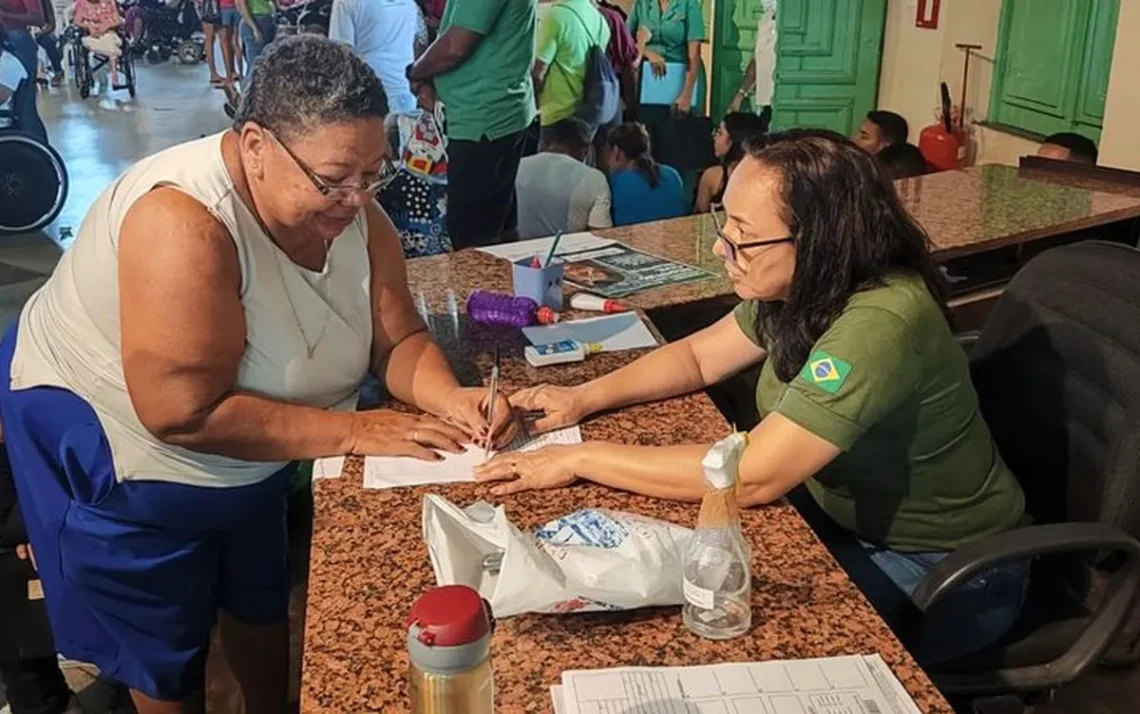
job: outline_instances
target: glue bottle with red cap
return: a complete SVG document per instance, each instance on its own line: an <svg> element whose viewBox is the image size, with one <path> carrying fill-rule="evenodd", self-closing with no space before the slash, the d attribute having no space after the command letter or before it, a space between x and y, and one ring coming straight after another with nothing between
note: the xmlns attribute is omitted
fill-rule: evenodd
<svg viewBox="0 0 1140 714"><path fill-rule="evenodd" d="M494 688L490 652L494 623L489 604L473 589L459 584L431 589L422 594L413 606L406 621L409 662L409 694L412 714L494 714Z"/></svg>

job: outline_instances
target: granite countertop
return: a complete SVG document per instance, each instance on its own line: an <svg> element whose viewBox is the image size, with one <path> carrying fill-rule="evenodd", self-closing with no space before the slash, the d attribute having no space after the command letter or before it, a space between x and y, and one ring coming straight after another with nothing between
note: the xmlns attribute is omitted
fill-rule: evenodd
<svg viewBox="0 0 1140 714"><path fill-rule="evenodd" d="M988 165L957 171L938 173L896 182L904 204L929 234L936 258L945 259L1140 216L1140 197L1021 177L1014 167ZM644 252L701 268L713 275L710 279L645 291L624 300L636 308L649 310L731 296L732 288L720 260L711 251L716 238L711 217L705 215L596 231L598 235L616 240ZM504 261L472 250L410 261L409 281L427 302L438 304L441 313L447 313L448 293L452 303L461 303L470 291L479 288L507 292L511 291L511 275Z"/></svg>
<svg viewBox="0 0 1140 714"><path fill-rule="evenodd" d="M721 643L700 639L683 628L679 607L646 609L623 613L522 616L499 621L493 644L497 712L552 712L549 690L567 669L635 665L674 665L880 653L926 714L950 714L951 708L791 506L780 504L746 511L743 518L746 535L753 547L753 630L743 638ZM697 519L697 505L656 500L589 485L494 499L484 487L466 484L373 491L362 490L362 461L350 458L341 478L316 482L314 527L307 606L301 708L304 714L408 711L403 618L417 595L435 583L421 535L422 497L435 492L462 506L482 498L504 504L513 523L525 530L583 507L601 507L643 514L691 527ZM649 445L709 442L724 435L729 427L706 395L698 394L654 405L632 407L584 423L583 438ZM619 368L641 352L597 354L579 365L542 370L542 379L567 385ZM508 391L536 382L535 370L514 357L504 359L502 381ZM460 323L457 334L469 348L458 361L474 374L486 374L490 360Z"/></svg>
<svg viewBox="0 0 1140 714"><path fill-rule="evenodd" d="M945 259L1056 235L1140 216L1140 197L1091 190L1076 186L1035 180L1018 175L1018 168L999 165L984 165L957 171L937 173L896 182L900 196L910 212L930 236L935 257Z"/></svg>

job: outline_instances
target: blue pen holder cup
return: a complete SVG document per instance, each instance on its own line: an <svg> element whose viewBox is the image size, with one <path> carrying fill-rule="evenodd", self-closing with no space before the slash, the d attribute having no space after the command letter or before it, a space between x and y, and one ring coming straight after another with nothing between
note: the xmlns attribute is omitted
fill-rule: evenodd
<svg viewBox="0 0 1140 714"><path fill-rule="evenodd" d="M531 298L541 306L545 306L560 312L563 308L563 281L564 265L561 259L555 257L546 268L534 268L530 258L513 263L513 291L516 296Z"/></svg>

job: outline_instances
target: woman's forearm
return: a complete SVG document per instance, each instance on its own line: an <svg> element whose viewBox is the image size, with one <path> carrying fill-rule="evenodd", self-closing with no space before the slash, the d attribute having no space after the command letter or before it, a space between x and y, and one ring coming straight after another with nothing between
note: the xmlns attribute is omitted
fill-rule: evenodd
<svg viewBox="0 0 1140 714"><path fill-rule="evenodd" d="M691 103L692 96L701 66L700 43L690 43L689 54L682 95L689 98Z"/></svg>
<svg viewBox="0 0 1140 714"><path fill-rule="evenodd" d="M278 401L251 393L235 391L227 394L208 409L196 416L163 426L147 425L154 435L163 442L191 450L251 461L286 461L318 458L351 453L355 419L354 413L334 412Z"/></svg>
<svg viewBox="0 0 1140 714"><path fill-rule="evenodd" d="M574 471L579 477L599 484L656 498L683 501L699 501L706 489L701 462L710 445L701 444L660 447L633 446L592 442L576 447L578 452Z"/></svg>
<svg viewBox="0 0 1140 714"><path fill-rule="evenodd" d="M692 348L688 340L668 344L609 374L581 386L589 412L593 413L648 402L658 401L685 394L701 389L707 386Z"/></svg>
<svg viewBox="0 0 1140 714"><path fill-rule="evenodd" d="M375 373L382 379L391 395L404 402L436 416L442 416L448 413L448 400L452 393L459 385L445 356L425 328L400 341L389 353Z"/></svg>

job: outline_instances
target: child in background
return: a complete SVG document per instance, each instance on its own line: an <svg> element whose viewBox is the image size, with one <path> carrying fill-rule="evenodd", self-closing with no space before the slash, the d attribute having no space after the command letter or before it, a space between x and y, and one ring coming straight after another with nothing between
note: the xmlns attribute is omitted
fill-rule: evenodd
<svg viewBox="0 0 1140 714"><path fill-rule="evenodd" d="M77 0L73 6L72 22L87 33L81 40L86 48L95 54L107 57L110 65L112 87L119 85L118 70L118 61L122 53L121 39L115 31L123 22L115 0Z"/></svg>

